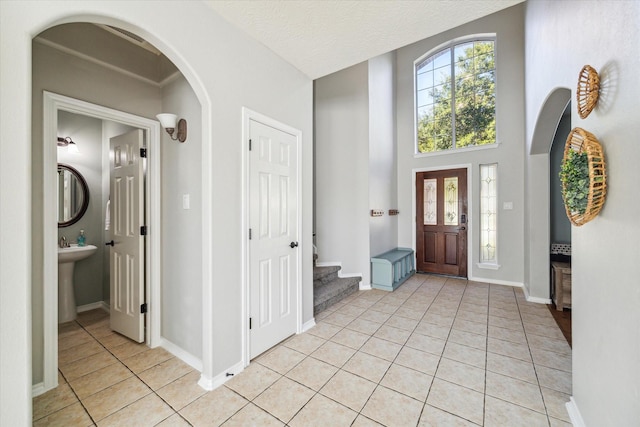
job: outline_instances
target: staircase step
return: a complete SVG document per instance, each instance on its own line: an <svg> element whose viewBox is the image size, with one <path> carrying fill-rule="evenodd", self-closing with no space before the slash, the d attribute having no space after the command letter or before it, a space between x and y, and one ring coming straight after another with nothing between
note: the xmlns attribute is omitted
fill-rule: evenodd
<svg viewBox="0 0 640 427"><path fill-rule="evenodd" d="M325 309L359 290L360 277L349 277L347 278L337 278L330 282L326 283L322 286L314 289L314 314L317 314Z"/></svg>
<svg viewBox="0 0 640 427"><path fill-rule="evenodd" d="M314 268L314 274L313 278L315 282L315 280L320 280L325 277L337 272L342 268L339 266L331 266L321 267L317 266L315 267Z"/></svg>
<svg viewBox="0 0 640 427"><path fill-rule="evenodd" d="M314 290L323 286L333 281L338 278L338 271L342 268L339 266L329 266L327 267L314 267Z"/></svg>

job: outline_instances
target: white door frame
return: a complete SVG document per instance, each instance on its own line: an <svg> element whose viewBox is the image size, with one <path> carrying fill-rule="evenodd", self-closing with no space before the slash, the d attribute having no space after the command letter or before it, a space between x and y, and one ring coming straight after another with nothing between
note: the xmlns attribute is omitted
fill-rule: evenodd
<svg viewBox="0 0 640 427"><path fill-rule="evenodd" d="M250 172L249 151L250 120L256 121L292 135L296 138L297 150L297 177L298 182L297 189L297 234L300 249L304 247L302 233L302 175L301 171L302 159L302 132L294 128L247 108L243 106L242 111L243 128L242 133L242 219L242 228L241 232L242 238L242 274L241 281L243 306L241 311L242 343L242 363L244 368L250 364L250 336L249 329L250 295L250 275L248 234L249 224L249 176ZM295 306L297 311L296 316L296 333L302 333L302 250L297 250L295 259L298 264Z"/></svg>
<svg viewBox="0 0 640 427"><path fill-rule="evenodd" d="M145 343L150 347L160 346L160 311L161 307L160 266L161 259L160 236L161 225L160 184L160 125L157 121L57 94L43 91L43 180L44 188L43 261L44 281L43 285L44 373L43 388L39 387L38 393L57 387L58 351L58 322L57 303L58 293L57 272L58 268L57 257L57 206L55 182L46 178L54 175L57 168L57 146L52 142L57 138L58 120L58 110L120 123L141 129L146 132L148 153L145 186L145 200L146 206L145 221L150 231L145 240L145 261L146 267L145 288L148 306Z"/></svg>
<svg viewBox="0 0 640 427"><path fill-rule="evenodd" d="M417 210L416 199L416 178L418 173L424 172L441 171L455 169L466 169L467 173L467 263L467 279L472 281L472 275L473 245L472 243L473 239L473 179L472 172L473 168L471 164L460 164L456 165L452 165L416 168L412 169L411 178L412 176L412 215L414 219L412 222L412 245L411 247L414 251L414 258L417 258L417 249L416 245L417 239L416 214ZM417 265L417 259L414 259L414 265Z"/></svg>

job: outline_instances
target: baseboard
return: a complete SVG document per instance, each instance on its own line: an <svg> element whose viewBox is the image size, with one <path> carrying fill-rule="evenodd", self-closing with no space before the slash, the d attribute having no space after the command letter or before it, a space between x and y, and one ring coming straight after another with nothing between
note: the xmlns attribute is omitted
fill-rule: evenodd
<svg viewBox="0 0 640 427"><path fill-rule="evenodd" d="M40 383L32 385L32 397L36 397L40 395L45 393L47 390L45 389L44 382L40 382Z"/></svg>
<svg viewBox="0 0 640 427"><path fill-rule="evenodd" d="M198 382L199 386L208 391L213 390L222 385L229 380L244 370L244 365L242 361L231 367L224 372L213 377L209 377L203 374Z"/></svg>
<svg viewBox="0 0 640 427"><path fill-rule="evenodd" d="M303 333L309 330L315 326L316 325L315 318L311 318L310 320L302 324L301 333Z"/></svg>
<svg viewBox="0 0 640 427"><path fill-rule="evenodd" d="M325 262L320 262L316 261L315 266L320 267L326 267L337 266L342 267L342 263L340 262L335 262L331 261Z"/></svg>
<svg viewBox="0 0 640 427"><path fill-rule="evenodd" d="M547 299L538 297L533 297L530 295L526 286L523 286L524 296L525 294L525 299L529 302L544 304L551 304L551 299Z"/></svg>
<svg viewBox="0 0 640 427"><path fill-rule="evenodd" d="M79 313L88 311L96 309L101 309L107 312L110 312L110 306L106 303L103 301L99 301L97 302L96 302L76 307L76 312Z"/></svg>
<svg viewBox="0 0 640 427"><path fill-rule="evenodd" d="M348 278L357 277L361 278L359 285L359 290L372 290L370 283L369 285L364 284L362 278L364 274L358 273L343 273L342 270L338 270L338 278ZM342 268L342 262L316 262L316 267L330 267L337 266Z"/></svg>
<svg viewBox="0 0 640 427"><path fill-rule="evenodd" d="M568 413L573 426L576 427L587 427L581 415L574 398L571 395L570 401L565 404Z"/></svg>
<svg viewBox="0 0 640 427"><path fill-rule="evenodd" d="M189 365L193 368L201 372L203 368L203 364L201 360L184 350L180 347L164 338L161 338L160 342L160 346L181 360Z"/></svg>
<svg viewBox="0 0 640 427"><path fill-rule="evenodd" d="M524 284L520 282L509 281L497 279L483 278L471 277L471 276L467 278L469 281L473 281L477 282L494 284L513 287L524 288Z"/></svg>

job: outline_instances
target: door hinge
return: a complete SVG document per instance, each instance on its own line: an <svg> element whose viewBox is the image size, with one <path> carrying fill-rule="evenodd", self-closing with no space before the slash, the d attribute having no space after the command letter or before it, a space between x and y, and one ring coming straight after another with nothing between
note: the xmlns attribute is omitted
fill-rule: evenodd
<svg viewBox="0 0 640 427"><path fill-rule="evenodd" d="M140 309L140 313L142 314L147 313L147 303L143 303L142 305L141 303Z"/></svg>
<svg viewBox="0 0 640 427"><path fill-rule="evenodd" d="M249 232L249 240L253 239L252 238L252 230L250 227Z"/></svg>
<svg viewBox="0 0 640 427"><path fill-rule="evenodd" d="M249 139L249 151L253 150L252 149L252 141L253 140Z"/></svg>
<svg viewBox="0 0 640 427"><path fill-rule="evenodd" d="M251 331L252 327L252 318L249 318L249 328Z"/></svg>
<svg viewBox="0 0 640 427"><path fill-rule="evenodd" d="M140 235L142 236L146 236L147 234L147 226L141 226L140 229Z"/></svg>
<svg viewBox="0 0 640 427"><path fill-rule="evenodd" d="M147 156L147 149L145 148L140 148L140 157L142 158L146 158Z"/></svg>

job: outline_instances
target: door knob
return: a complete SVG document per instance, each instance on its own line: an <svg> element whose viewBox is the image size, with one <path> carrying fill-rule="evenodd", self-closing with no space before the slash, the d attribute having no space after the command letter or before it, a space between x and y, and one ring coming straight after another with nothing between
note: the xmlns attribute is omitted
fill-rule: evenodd
<svg viewBox="0 0 640 427"><path fill-rule="evenodd" d="M298 247L298 242L291 242L289 246L292 248Z"/></svg>
<svg viewBox="0 0 640 427"><path fill-rule="evenodd" d="M105 243L106 246L112 246L113 248L114 244L114 241L112 240L110 241Z"/></svg>
<svg viewBox="0 0 640 427"><path fill-rule="evenodd" d="M462 226L464 227L459 227L458 229L459 231L463 231L466 230L466 227Z"/></svg>

